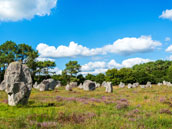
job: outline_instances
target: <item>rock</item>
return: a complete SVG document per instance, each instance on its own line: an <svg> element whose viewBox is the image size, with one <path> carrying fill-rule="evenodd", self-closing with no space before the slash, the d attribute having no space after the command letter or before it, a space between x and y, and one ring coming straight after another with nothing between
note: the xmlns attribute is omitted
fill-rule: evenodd
<svg viewBox="0 0 172 129"><path fill-rule="evenodd" d="M83 84L81 82L80 85L78 87L79 89L83 89Z"/></svg>
<svg viewBox="0 0 172 129"><path fill-rule="evenodd" d="M78 82L70 82L70 84L69 85L73 88L78 86L77 83Z"/></svg>
<svg viewBox="0 0 172 129"><path fill-rule="evenodd" d="M44 80L37 86L40 91L45 91L54 90L56 86L56 82L57 83L54 79L46 79L48 80Z"/></svg>
<svg viewBox="0 0 172 129"><path fill-rule="evenodd" d="M111 82L107 82L106 85L106 92L108 93L112 93L113 91L113 87Z"/></svg>
<svg viewBox="0 0 172 129"><path fill-rule="evenodd" d="M5 91L5 81L2 81L0 85L0 91Z"/></svg>
<svg viewBox="0 0 172 129"><path fill-rule="evenodd" d="M159 86L160 86L164 85L161 83L156 84Z"/></svg>
<svg viewBox="0 0 172 129"><path fill-rule="evenodd" d="M163 84L163 85L167 85L167 83L164 79Z"/></svg>
<svg viewBox="0 0 172 129"><path fill-rule="evenodd" d="M61 87L61 82L60 81L56 81L56 85L55 88L57 88Z"/></svg>
<svg viewBox="0 0 172 129"><path fill-rule="evenodd" d="M145 88L147 86L143 85L140 85L141 88Z"/></svg>
<svg viewBox="0 0 172 129"><path fill-rule="evenodd" d="M152 87L151 82L147 82L146 87Z"/></svg>
<svg viewBox="0 0 172 129"><path fill-rule="evenodd" d="M133 88L132 84L129 83L128 86L128 88Z"/></svg>
<svg viewBox="0 0 172 129"><path fill-rule="evenodd" d="M139 83L133 83L133 88L135 88L139 86Z"/></svg>
<svg viewBox="0 0 172 129"><path fill-rule="evenodd" d="M39 89L38 84L36 81L33 86L33 88L38 89Z"/></svg>
<svg viewBox="0 0 172 129"><path fill-rule="evenodd" d="M120 88L124 88L125 86L126 85L122 82L120 82L119 86Z"/></svg>
<svg viewBox="0 0 172 129"><path fill-rule="evenodd" d="M103 87L106 87L106 82L105 80L102 84Z"/></svg>
<svg viewBox="0 0 172 129"><path fill-rule="evenodd" d="M72 87L68 84L67 85L65 88L67 91L72 91Z"/></svg>
<svg viewBox="0 0 172 129"><path fill-rule="evenodd" d="M168 87L172 86L171 82L167 82L166 84Z"/></svg>
<svg viewBox="0 0 172 129"><path fill-rule="evenodd" d="M85 81L84 81L83 85L83 89L86 91L91 91L95 90L96 87L94 82L90 81L91 80L87 80Z"/></svg>
<svg viewBox="0 0 172 129"><path fill-rule="evenodd" d="M100 84L95 82L94 81L96 88L100 87Z"/></svg>
<svg viewBox="0 0 172 129"><path fill-rule="evenodd" d="M5 91L8 95L8 104L11 106L15 106L19 104L23 104L21 105L27 104L32 88L32 80L30 71L28 67L20 62L12 62L8 67L5 72L4 78L3 85L5 85Z"/></svg>

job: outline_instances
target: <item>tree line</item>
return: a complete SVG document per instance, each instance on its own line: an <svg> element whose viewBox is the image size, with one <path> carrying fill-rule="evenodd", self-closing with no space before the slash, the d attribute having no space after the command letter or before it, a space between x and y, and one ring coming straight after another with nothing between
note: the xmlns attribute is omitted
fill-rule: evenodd
<svg viewBox="0 0 172 129"><path fill-rule="evenodd" d="M70 82L78 82L78 84L82 83L86 80L91 80L101 84L104 81L109 81L113 83L113 85L117 85L121 82L128 84L129 83L133 83L137 82L141 84L145 84L149 81L153 83L156 83L161 82L164 80L171 82L172 82L172 61L166 60L158 60L154 62L150 62L133 66L132 68L125 68L117 69L115 68L107 70L106 74L102 73L96 75L88 74L84 77L81 73L80 75L81 69L81 65L76 61L69 61L66 65L65 69L63 70L61 75L56 75L51 69L55 68L56 65L54 61L38 61L37 59L39 55L37 51L35 50L30 46L24 43L20 44L16 44L15 42L11 41L7 41L1 45L0 46L0 83L3 79L4 75L6 69L11 62L16 61L21 61L21 62L26 64L30 69L33 81L34 82L40 82L44 79L53 78L53 79L61 81L62 85L65 85Z"/></svg>

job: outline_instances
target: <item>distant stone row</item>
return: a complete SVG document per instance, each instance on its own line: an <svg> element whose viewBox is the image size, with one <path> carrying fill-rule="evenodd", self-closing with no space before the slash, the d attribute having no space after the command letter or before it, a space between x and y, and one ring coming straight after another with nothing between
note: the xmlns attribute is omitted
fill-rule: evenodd
<svg viewBox="0 0 172 129"><path fill-rule="evenodd" d="M132 83L130 83L127 85L124 84L126 83L120 82L119 87L121 88L128 87L130 89L131 88L135 88L140 86L141 88L145 88L152 87L151 82L147 82L147 84L145 85L140 85L137 81L137 83L130 84Z"/></svg>

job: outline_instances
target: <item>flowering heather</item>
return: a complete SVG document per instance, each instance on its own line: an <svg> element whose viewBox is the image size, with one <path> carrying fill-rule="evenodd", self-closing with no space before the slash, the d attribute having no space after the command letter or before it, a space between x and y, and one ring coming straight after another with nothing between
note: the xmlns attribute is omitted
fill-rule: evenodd
<svg viewBox="0 0 172 129"><path fill-rule="evenodd" d="M60 112L58 116L58 121L61 123L70 123L77 124L85 122L85 120L90 119L96 116L96 114L91 112L87 113L78 114L74 113L73 113L70 115L66 115L65 113L61 112Z"/></svg>
<svg viewBox="0 0 172 129"><path fill-rule="evenodd" d="M114 102L111 98L103 96L104 97L98 98L90 98L84 97L80 98L70 97L66 98L68 97L57 96L56 99L57 101L61 101L76 102L80 102L84 104L86 104L94 102L98 103L102 103L102 102L107 104L110 103L114 103Z"/></svg>
<svg viewBox="0 0 172 129"><path fill-rule="evenodd" d="M166 98L164 97L160 97L159 101L162 103L164 103L166 100Z"/></svg>
<svg viewBox="0 0 172 129"><path fill-rule="evenodd" d="M117 103L116 107L119 111L119 109L123 109L128 108L129 104L127 99L123 98L124 99L120 99L120 100L115 103Z"/></svg>
<svg viewBox="0 0 172 129"><path fill-rule="evenodd" d="M168 109L161 109L160 112L160 114L167 114L172 115L172 112Z"/></svg>

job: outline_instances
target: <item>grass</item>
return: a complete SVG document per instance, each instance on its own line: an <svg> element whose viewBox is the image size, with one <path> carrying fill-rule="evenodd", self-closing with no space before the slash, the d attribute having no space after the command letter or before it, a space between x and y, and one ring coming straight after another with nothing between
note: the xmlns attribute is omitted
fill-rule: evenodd
<svg viewBox="0 0 172 129"><path fill-rule="evenodd" d="M0 92L0 129L20 129L18 128L25 129L57 129L55 128L62 129L116 129L168 129L172 128L172 87L163 86L161 87L155 85L151 88L144 89L140 88L131 89L114 87L114 93L105 93L105 88L102 87L97 89L94 91L85 91L75 88L72 92L66 91L64 87L59 88L54 91L50 91L40 92L36 90L32 90L28 105L24 106L11 107L7 105L7 96L5 92Z"/></svg>

